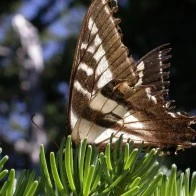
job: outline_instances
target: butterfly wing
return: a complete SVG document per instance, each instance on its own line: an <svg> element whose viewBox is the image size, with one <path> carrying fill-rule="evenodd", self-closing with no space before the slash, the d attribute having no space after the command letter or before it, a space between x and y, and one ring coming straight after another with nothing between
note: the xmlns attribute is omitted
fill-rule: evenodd
<svg viewBox="0 0 196 196"><path fill-rule="evenodd" d="M195 135L195 131L190 128L190 124L195 123L195 117L191 117L180 113L171 112L170 103L163 100L167 93L168 79L169 74L166 70L169 66L168 60L170 57L169 53L170 49L165 45L157 48L153 50L141 59L138 63L134 63L133 58L128 58L128 53L126 48L121 41L121 36L118 25L118 20L114 19L113 14L117 8L110 5L111 1L101 0L94 0L89 9L83 23L73 67L71 82L71 89L69 111L70 109L70 124L72 132L72 137L75 142L78 142L86 137L89 143L95 143L101 145L107 144L112 133L116 139L123 133L125 140L130 139L140 143L143 141L148 146L164 147L181 145L186 146L192 146L191 140Z"/></svg>
<svg viewBox="0 0 196 196"><path fill-rule="evenodd" d="M121 41L121 36L118 25L119 20L113 18L113 13L116 12L117 8L115 5L110 5L111 1L107 0L94 0L91 5L85 17L83 22L77 47L72 72L72 76L70 82L70 89L71 89L69 98L70 124L70 129L74 128L77 121L81 116L84 109L89 103L97 92L106 84L114 78L125 78L128 76L134 78L134 74L135 74L133 70L135 65L133 59L128 57L127 49Z"/></svg>
<svg viewBox="0 0 196 196"><path fill-rule="evenodd" d="M138 61L136 67L137 67L136 72L139 76L139 80L136 85L152 85L156 87L157 88L155 88L157 92L163 90L167 91L167 88L169 84L169 81L167 81L169 77L169 73L166 69L170 67L169 58L170 60L171 56L169 53L171 50L171 48L168 48L169 43L164 45L160 46L151 51Z"/></svg>
<svg viewBox="0 0 196 196"><path fill-rule="evenodd" d="M187 115L179 113L175 113L171 111L167 103L160 94L153 95L153 91L157 89L153 86L144 86L144 85L133 87L130 86L129 81L119 81L119 83L111 82L105 86L97 96L97 102L102 95L106 100L102 102L102 106L99 111L103 114L101 124L99 121L98 113L94 120L96 127L94 130L94 125L85 130L87 137L90 133L92 139L96 131L100 129L99 136L94 137L93 143L103 146L109 142L111 134L117 139L118 139L122 133L124 141L128 139L133 140L135 144L140 143L143 141L145 145L150 146L165 148L173 146L178 146L180 145L184 147L192 146L191 140L195 137L195 131L189 126L193 123L195 123L195 117L191 117ZM92 107L93 103L89 105Z"/></svg>

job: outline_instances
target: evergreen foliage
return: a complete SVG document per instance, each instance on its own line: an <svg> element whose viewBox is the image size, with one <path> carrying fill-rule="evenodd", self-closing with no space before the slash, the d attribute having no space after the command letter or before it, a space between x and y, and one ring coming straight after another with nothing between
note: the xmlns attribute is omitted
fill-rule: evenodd
<svg viewBox="0 0 196 196"><path fill-rule="evenodd" d="M19 196L23 195L27 196L40 195L52 196L57 195L80 195L84 196L93 195L116 195L127 196L131 195L154 196L169 196L194 196L196 193L196 171L191 176L189 168L183 173L177 172L177 167L173 164L171 169L171 173L168 177L162 172L160 170L160 163L156 160L160 154L160 152L154 149L143 152L142 144L137 148L134 147L132 142L128 142L124 145L122 145L122 137L117 141L115 145L108 144L104 151L100 152L95 146L87 144L86 140L82 141L78 146L73 147L70 136L65 140L63 140L60 149L56 155L51 151L49 161L46 160L43 144L40 149L40 163L41 173L40 177L35 177L35 173L25 170L16 178L14 168L9 171L3 168L8 159L7 156L2 157L0 161L0 181L1 179L0 195L12 196L11 195Z"/></svg>

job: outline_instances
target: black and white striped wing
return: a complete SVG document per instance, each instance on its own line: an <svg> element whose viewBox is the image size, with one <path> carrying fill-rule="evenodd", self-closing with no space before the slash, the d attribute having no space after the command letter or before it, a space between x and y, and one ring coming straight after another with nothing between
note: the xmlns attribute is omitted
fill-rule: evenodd
<svg viewBox="0 0 196 196"><path fill-rule="evenodd" d="M73 67L71 81L69 106L70 116L70 121L71 129L73 129L78 119L82 117L82 113L97 92L105 85L114 78L122 78L126 79L127 77L134 78L135 74L133 71L134 67L134 63L132 58L128 58L127 48L123 44L121 41L121 35L118 26L119 20L113 18L113 13L117 10L117 6L110 6L111 1L107 0L94 0L91 5L84 19L78 43L75 57Z"/></svg>
<svg viewBox="0 0 196 196"><path fill-rule="evenodd" d="M115 138L119 138L122 133L125 140L130 139L139 143L143 141L148 146L153 146L165 148L169 146L176 146L181 145L185 147L193 145L191 141L195 136L195 131L189 127L195 123L195 117L191 117L187 115L172 112L170 106L170 102L163 101L167 93L168 79L169 74L166 70L169 66L168 62L170 49L165 45L153 50L141 59L138 63L134 63L133 58L129 58L126 48L121 41L121 34L119 33L118 20L113 17L113 13L117 10L116 6L112 6L113 1L103 0L94 0L91 5L84 20L78 43L77 49L72 72L69 108L70 114L70 128L72 131L72 137L75 142L79 142L82 139L87 138L88 143L94 143L103 146L108 143L111 133Z"/></svg>

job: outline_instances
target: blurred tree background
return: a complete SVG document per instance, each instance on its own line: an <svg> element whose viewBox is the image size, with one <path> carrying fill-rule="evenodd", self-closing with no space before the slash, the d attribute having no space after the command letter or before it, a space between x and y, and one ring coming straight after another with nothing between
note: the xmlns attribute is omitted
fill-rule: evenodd
<svg viewBox="0 0 196 196"><path fill-rule="evenodd" d="M35 137L35 130L32 129L31 117L33 113L38 113L42 116L40 124L35 118L35 123L45 130L46 136L50 135L49 143L53 137L57 144L66 133L66 107L68 95L68 86L72 63L77 40L82 20L90 0L6 0L0 1L0 146L3 147L4 153L10 154L10 167L20 168L29 167L34 167L36 164L36 158L34 164L28 164L33 160L35 155L25 156L34 150L31 146L33 142L44 142L45 140L39 140L44 133L38 129ZM123 41L135 58L137 60L150 50L162 44L167 43L171 43L173 57L171 60L172 66L170 70L170 99L176 100L176 109L189 112L193 115L196 115L196 65L194 57L196 52L196 0L119 0L119 12L115 15L123 20L120 25L123 33ZM26 50L31 47L31 43L26 45L14 26L15 16L24 16L29 23L25 23L27 28L31 29L31 25L38 30L33 32L39 37L34 39L37 47L41 46L39 53L43 70L37 74L34 69L29 68L29 58L31 67L38 56L29 57L32 55ZM174 158L176 163L183 169L189 167L195 170L196 155L196 151L191 149ZM36 89L26 84L30 83L33 76L32 72L36 74L37 83L35 82ZM24 39L34 40L22 31ZM54 144L49 144L50 147L56 148Z"/></svg>

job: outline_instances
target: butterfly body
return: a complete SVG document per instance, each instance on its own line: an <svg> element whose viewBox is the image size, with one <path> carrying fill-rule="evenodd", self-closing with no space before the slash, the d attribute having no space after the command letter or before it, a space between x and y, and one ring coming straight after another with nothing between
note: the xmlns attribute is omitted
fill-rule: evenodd
<svg viewBox="0 0 196 196"><path fill-rule="evenodd" d="M168 82L169 73L167 69L170 65L168 61L172 55L169 55L170 49L167 44L159 47L153 50L136 63L133 58L128 56L128 52L121 40L121 34L118 26L119 20L113 17L113 13L117 11L117 6L112 4L113 0L94 0L89 8L84 20L80 34L75 56L70 83L69 112L69 123L73 140L77 143L86 137L88 142L103 146L109 142L111 134L113 134L114 140L119 138L123 133L123 141L133 140L135 144L143 142L147 146L151 146L163 148L182 146L187 148L195 144L190 141L196 136L195 131L189 126L195 123L196 117L174 112L170 106L171 101L165 101L168 91Z"/></svg>

